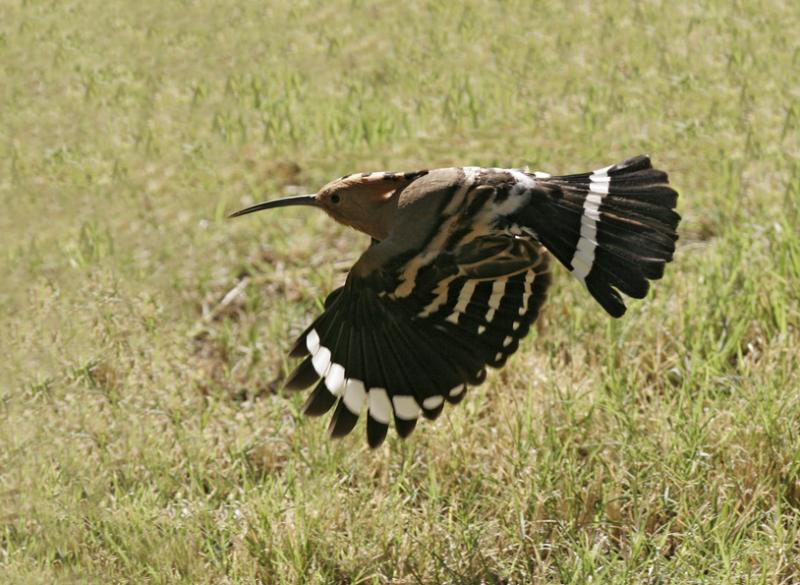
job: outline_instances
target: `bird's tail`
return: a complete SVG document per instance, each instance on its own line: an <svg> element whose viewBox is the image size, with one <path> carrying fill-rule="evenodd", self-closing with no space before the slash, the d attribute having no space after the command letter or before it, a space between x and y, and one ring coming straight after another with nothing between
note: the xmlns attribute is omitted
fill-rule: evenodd
<svg viewBox="0 0 800 585"><path fill-rule="evenodd" d="M681 218L674 210L678 193L669 186L667 173L652 168L649 157L641 155L593 172L563 176L548 176L537 172L537 185L542 188L520 214L519 221L534 232L543 245L584 284L595 299L614 317L622 316L627 309L619 292L635 298L643 298L648 291L649 281L662 278L665 264L672 259L677 238L676 228Z"/></svg>

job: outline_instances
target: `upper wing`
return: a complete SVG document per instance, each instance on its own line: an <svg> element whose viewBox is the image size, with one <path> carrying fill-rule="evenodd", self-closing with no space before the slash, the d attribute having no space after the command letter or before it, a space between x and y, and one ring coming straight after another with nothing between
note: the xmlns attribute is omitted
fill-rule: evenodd
<svg viewBox="0 0 800 585"><path fill-rule="evenodd" d="M439 415L445 401L456 403L463 397L467 384L479 384L485 377L485 366L500 367L515 350L537 316L550 282L547 254L536 241L506 235L479 237L455 252L444 252L416 269L413 287L400 289L402 273L409 260L394 262L363 277L351 271L345 285L328 296L325 312L299 337L291 356L306 357L289 378L287 388L302 389L321 379L306 401L304 413L319 416L337 405L329 427L333 436L342 436L352 431L363 408L368 410L367 434L370 446L376 447L384 440L391 418L402 437L412 432L420 412L429 419Z"/></svg>

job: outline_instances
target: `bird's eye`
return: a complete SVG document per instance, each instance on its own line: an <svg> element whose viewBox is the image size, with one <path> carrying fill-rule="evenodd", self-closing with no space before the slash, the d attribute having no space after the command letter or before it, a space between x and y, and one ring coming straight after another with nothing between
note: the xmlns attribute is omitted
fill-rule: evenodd
<svg viewBox="0 0 800 585"><path fill-rule="evenodd" d="M340 201L340 196L337 194L335 194L331 196L331 202L334 204L338 204Z"/></svg>

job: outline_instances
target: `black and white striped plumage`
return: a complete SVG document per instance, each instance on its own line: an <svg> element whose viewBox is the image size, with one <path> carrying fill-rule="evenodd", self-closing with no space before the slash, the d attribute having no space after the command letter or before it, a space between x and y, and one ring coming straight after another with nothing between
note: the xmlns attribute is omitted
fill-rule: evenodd
<svg viewBox="0 0 800 585"><path fill-rule="evenodd" d="M419 415L435 419L441 412L445 401L456 403L463 398L467 386L483 382L486 366L500 367L514 351L536 317L550 281L545 253L533 242L506 236L471 244L468 255L440 254L434 262L418 269L416 285L406 296L398 296L403 260L365 278L350 277L344 286L332 294L325 311L299 339L291 356L307 356L286 383L289 388L304 388L322 377L306 403L306 414L321 415L338 402L330 427L333 437L350 432L363 408L368 411L367 432L370 445L375 446L383 442L391 418L401 436L409 435ZM525 261L507 267L488 263L489 256L505 249Z"/></svg>
<svg viewBox="0 0 800 585"><path fill-rule="evenodd" d="M531 205L520 211L518 221L532 227L540 240L587 288L592 295L611 316L621 317L626 309L620 293L636 298L644 298L649 288L648 281L662 278L665 264L672 259L677 238L676 230L680 217L674 210L679 194L669 186L667 173L652 168L649 157L639 156L593 172L552 178L542 182L542 196L533 199Z"/></svg>
<svg viewBox="0 0 800 585"><path fill-rule="evenodd" d="M329 428L334 438L352 431L361 413L367 411L367 440L373 448L383 442L391 421L403 438L414 429L419 415L436 419L445 404L462 400L468 386L483 382L487 367L501 367L530 329L545 299L550 281L548 251L570 270L609 314L618 318L626 311L620 293L637 298L645 297L649 280L660 278L674 251L679 217L674 210L678 194L668 186L667 174L653 169L646 155L588 173L559 177L513 169L465 167L403 173L368 173L347 176L326 186L315 198L334 218L372 235L375 241L353 267L344 286L329 295L323 312L300 337L290 355L304 359L288 379L287 388L299 390L313 385L304 412L315 417L334 409ZM357 207L339 207L353 191L362 191ZM368 208L364 193L372 193L374 208Z"/></svg>

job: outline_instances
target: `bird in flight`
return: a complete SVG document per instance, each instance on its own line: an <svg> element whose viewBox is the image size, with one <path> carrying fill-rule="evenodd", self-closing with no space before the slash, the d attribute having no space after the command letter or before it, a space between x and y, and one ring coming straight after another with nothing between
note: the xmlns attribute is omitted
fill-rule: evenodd
<svg viewBox="0 0 800 585"><path fill-rule="evenodd" d="M372 237L372 243L351 268L345 283L326 298L324 311L299 337L289 355L303 360L285 382L288 389L301 390L316 384L303 407L305 415L321 416L335 407L329 427L332 438L351 433L361 413L366 410L368 444L374 448L384 441L391 421L400 437L407 437L415 427L419 416L435 420L446 404L462 401L468 387L484 381L487 367L500 368L515 351L537 317L550 285L549 254L564 265L611 317L621 317L626 309L622 295L645 298L651 280L660 279L674 252L680 216L675 211L678 193L669 186L666 172L654 169L644 154L591 172L560 176L523 169L457 167L407 172L377 172L346 175L327 184L316 193L264 202L236 212L232 217L285 206L303 205L320 208L334 219Z"/></svg>

